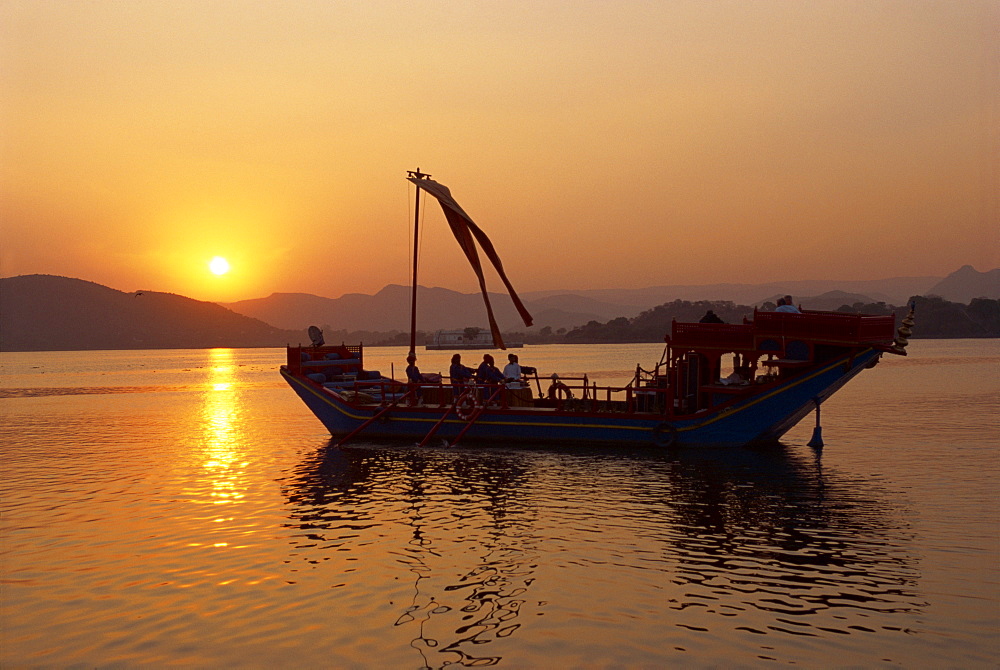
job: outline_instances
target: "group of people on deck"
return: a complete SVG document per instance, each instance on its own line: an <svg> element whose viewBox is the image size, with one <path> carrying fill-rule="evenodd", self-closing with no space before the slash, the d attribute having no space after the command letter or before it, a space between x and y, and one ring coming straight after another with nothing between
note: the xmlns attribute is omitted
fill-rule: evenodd
<svg viewBox="0 0 1000 670"><path fill-rule="evenodd" d="M456 385L467 384L473 381L479 384L504 384L509 388L521 388L523 383L521 366L519 364L517 355L512 353L508 355L508 363L504 368L502 372L496 367L494 359L491 354L484 354L482 362L476 370L462 364L461 355L456 353L452 357L449 375L451 382ZM407 358L407 366L406 370L407 380L412 383L419 383L438 382L441 378L432 379L427 375L421 373L416 365L416 355L410 354Z"/></svg>

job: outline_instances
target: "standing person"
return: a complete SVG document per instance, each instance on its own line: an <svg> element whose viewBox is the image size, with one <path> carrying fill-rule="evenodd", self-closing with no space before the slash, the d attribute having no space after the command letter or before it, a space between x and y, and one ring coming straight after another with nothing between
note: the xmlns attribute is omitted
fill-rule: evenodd
<svg viewBox="0 0 1000 670"><path fill-rule="evenodd" d="M508 357L509 362L505 367L502 374L508 388L518 389L523 387L522 380L522 371L518 361L518 355L511 353Z"/></svg>

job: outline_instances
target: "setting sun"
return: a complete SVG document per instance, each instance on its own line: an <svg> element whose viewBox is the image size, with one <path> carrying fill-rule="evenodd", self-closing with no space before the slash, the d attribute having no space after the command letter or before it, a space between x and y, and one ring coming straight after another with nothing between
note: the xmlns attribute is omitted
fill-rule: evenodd
<svg viewBox="0 0 1000 670"><path fill-rule="evenodd" d="M215 256L209 263L209 267L212 273L219 275L226 274L230 269L230 264L224 257Z"/></svg>

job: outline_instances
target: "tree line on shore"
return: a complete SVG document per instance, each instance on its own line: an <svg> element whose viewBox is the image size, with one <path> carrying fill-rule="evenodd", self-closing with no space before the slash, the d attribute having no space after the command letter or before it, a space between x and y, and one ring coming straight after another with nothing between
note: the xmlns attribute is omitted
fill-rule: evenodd
<svg viewBox="0 0 1000 670"><path fill-rule="evenodd" d="M562 334L549 341L570 343L621 342L647 342L662 341L665 334L670 333L672 321L698 322L710 309L726 323L743 323L744 318L753 319L754 307L736 304L730 301L695 301L676 300L646 311L631 319L620 317L604 323L593 321ZM908 302L914 305L916 322L912 338L983 338L1000 337L1000 300L982 298L974 299L967 305L948 301L936 296L915 296ZM909 306L894 306L881 302L843 305L835 311L876 315L896 314L897 325L909 312ZM763 311L774 310L774 304L764 303L759 309ZM531 335L525 335L525 342L531 341Z"/></svg>
<svg viewBox="0 0 1000 670"><path fill-rule="evenodd" d="M505 338L522 341L527 344L564 344L660 342L671 329L671 321L698 322L710 309L726 323L742 323L744 318L753 319L754 307L727 301L698 301L676 300L643 312L633 318L620 317L602 323L595 320L573 329L543 327L536 331L504 333ZM908 302L914 305L916 325L911 338L1000 338L1000 300L981 298L974 299L967 305L949 301L936 296L915 296ZM368 333L332 331L330 341L368 341L375 346L409 344L409 333ZM896 314L897 325L908 312L909 306L893 306L883 302L859 303L843 305L836 311L877 315ZM764 303L759 309L763 311L774 310L774 304ZM417 342L423 343L427 334L418 331Z"/></svg>

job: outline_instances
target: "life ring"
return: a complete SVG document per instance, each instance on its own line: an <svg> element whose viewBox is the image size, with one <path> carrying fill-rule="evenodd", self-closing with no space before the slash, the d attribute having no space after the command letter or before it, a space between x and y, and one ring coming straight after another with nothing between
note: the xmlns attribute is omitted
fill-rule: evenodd
<svg viewBox="0 0 1000 670"><path fill-rule="evenodd" d="M464 421L468 421L477 408L476 398L471 394L466 394L457 402L455 409L457 416Z"/></svg>
<svg viewBox="0 0 1000 670"><path fill-rule="evenodd" d="M573 394L570 388L562 382L556 381L548 388L548 399L553 400L573 399Z"/></svg>
<svg viewBox="0 0 1000 670"><path fill-rule="evenodd" d="M677 441L677 429L669 423L664 422L657 425L652 431L652 440L655 445L662 448L669 448L674 446Z"/></svg>

